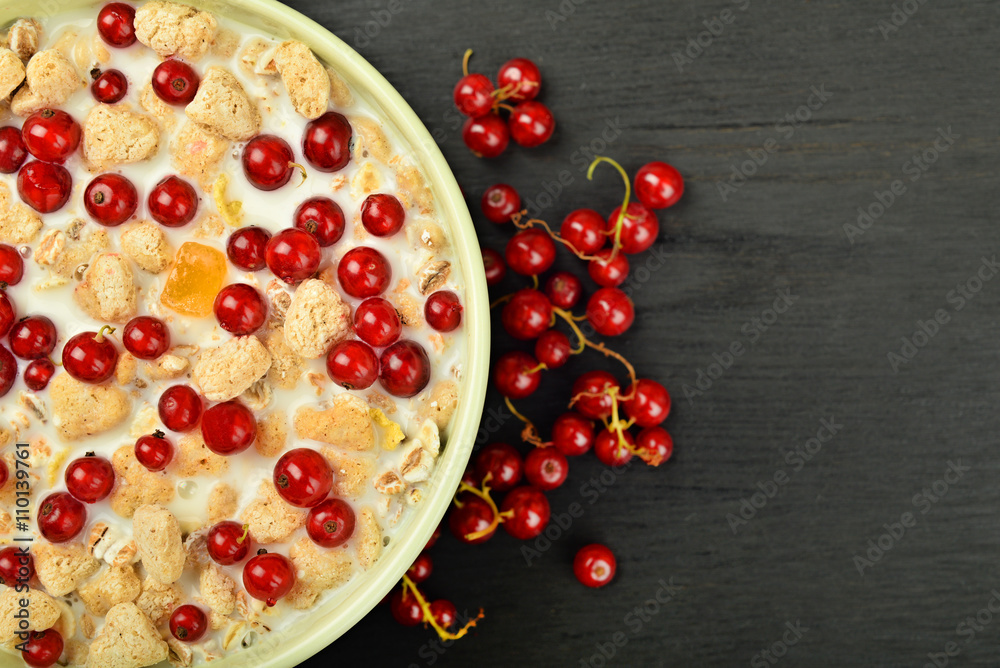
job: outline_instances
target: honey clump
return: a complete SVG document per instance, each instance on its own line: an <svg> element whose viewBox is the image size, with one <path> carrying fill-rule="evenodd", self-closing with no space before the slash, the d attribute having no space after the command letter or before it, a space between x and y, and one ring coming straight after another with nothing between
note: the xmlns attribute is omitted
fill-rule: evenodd
<svg viewBox="0 0 1000 668"><path fill-rule="evenodd" d="M223 284L227 272L226 257L222 252L208 246L194 242L185 242L177 252L160 298L162 304L180 314L198 317L205 317L212 314L214 301Z"/></svg>

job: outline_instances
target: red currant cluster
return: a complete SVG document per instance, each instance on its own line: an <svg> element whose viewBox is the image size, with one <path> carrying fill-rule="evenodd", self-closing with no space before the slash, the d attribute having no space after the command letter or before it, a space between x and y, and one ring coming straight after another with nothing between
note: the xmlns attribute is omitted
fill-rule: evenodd
<svg viewBox="0 0 1000 668"><path fill-rule="evenodd" d="M555 129L555 118L547 106L535 100L541 89L541 76L538 67L530 59L516 58L505 63L500 69L497 77L498 87L483 74L469 73L468 64L473 50L467 50L463 60L463 76L455 86L453 96L455 105L462 114L468 117L463 126L462 133L464 142L473 153L483 158L496 158L505 151L512 137L517 144L528 148L538 146L549 140ZM500 114L501 110L509 113L506 123Z"/></svg>

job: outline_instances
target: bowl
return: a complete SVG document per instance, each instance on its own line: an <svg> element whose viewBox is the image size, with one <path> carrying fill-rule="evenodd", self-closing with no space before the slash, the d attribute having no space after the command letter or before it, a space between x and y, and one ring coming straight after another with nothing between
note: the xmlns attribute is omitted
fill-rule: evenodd
<svg viewBox="0 0 1000 668"><path fill-rule="evenodd" d="M468 355L462 380L458 407L446 435L445 446L426 490L427 496L370 570L359 574L330 600L310 612L307 624L262 636L251 646L211 663L217 668L251 665L269 668L295 666L326 647L358 622L390 591L425 545L445 514L469 460L482 414L489 369L490 331L489 302L481 253L470 214L456 180L432 136L403 98L369 63L344 42L317 23L290 8L272 0L213 0L188 3L247 24L277 37L296 39L308 45L321 60L335 69L354 91L368 98L408 146L434 193L440 221L448 232L466 282L464 322ZM45 21L48 8L55 7L53 14L100 4L87 0L62 0L57 3L11 2L0 8L0 24L8 24L20 16L32 16Z"/></svg>

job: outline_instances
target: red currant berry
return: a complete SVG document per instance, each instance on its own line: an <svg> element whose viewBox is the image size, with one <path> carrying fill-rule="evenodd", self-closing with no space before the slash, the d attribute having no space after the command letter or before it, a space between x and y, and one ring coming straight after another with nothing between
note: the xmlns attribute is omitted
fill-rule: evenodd
<svg viewBox="0 0 1000 668"><path fill-rule="evenodd" d="M514 338L521 340L533 340L549 329L552 317L552 307L547 297L539 290L532 288L525 288L514 293L501 312L501 321L506 331Z"/></svg>
<svg viewBox="0 0 1000 668"><path fill-rule="evenodd" d="M599 334L606 336L617 336L622 334L631 327L635 316L633 303L624 292L617 288L604 287L594 293L589 300L586 311L588 321Z"/></svg>
<svg viewBox="0 0 1000 668"><path fill-rule="evenodd" d="M257 289L248 284L239 283L226 286L218 294L214 302L214 313L221 327L236 336L246 336L258 330L265 322L268 311L268 307L263 297Z"/></svg>
<svg viewBox="0 0 1000 668"><path fill-rule="evenodd" d="M649 209L659 209L673 206L681 197L684 190L684 184L682 176L675 168L664 162L655 161L647 164L640 168L636 174L634 181L636 195L642 204Z"/></svg>
<svg viewBox="0 0 1000 668"><path fill-rule="evenodd" d="M169 620L169 628L173 637L183 642L194 642L202 638L208 629L208 618L206 614L199 606L189 604L177 607L172 613Z"/></svg>
<svg viewBox="0 0 1000 668"><path fill-rule="evenodd" d="M303 154L306 161L313 167L322 172L335 172L345 167L349 163L352 140L352 129L347 119L341 114L330 111L309 122L306 127L303 140Z"/></svg>
<svg viewBox="0 0 1000 668"><path fill-rule="evenodd" d="M634 254L647 250L656 240L659 234L659 222L655 213L637 202L630 202L626 211L626 215L622 221L622 228L620 237L621 251L627 254ZM612 212L607 221L609 238L614 242L615 230L621 210L620 205Z"/></svg>
<svg viewBox="0 0 1000 668"><path fill-rule="evenodd" d="M224 565L231 565L239 562L246 558L252 543L247 525L242 525L234 521L221 521L210 528L206 538L206 546L209 556L217 563Z"/></svg>
<svg viewBox="0 0 1000 668"><path fill-rule="evenodd" d="M56 340L56 328L52 321L46 316L30 316L22 319L11 327L9 338L11 352L19 358L27 360L39 359L50 355L55 348Z"/></svg>
<svg viewBox="0 0 1000 668"><path fill-rule="evenodd" d="M527 456L524 463L525 471L525 476L530 484L544 491L556 489L564 483L568 475L568 462L565 455L556 448L552 447L545 447L541 448L535 447Z"/></svg>
<svg viewBox="0 0 1000 668"><path fill-rule="evenodd" d="M575 412L568 412L559 416L555 421L552 431L552 442L554 447L566 456L577 456L585 454L592 448L594 440L594 425L590 420Z"/></svg>
<svg viewBox="0 0 1000 668"><path fill-rule="evenodd" d="M82 136L81 126L67 112L57 109L45 108L31 114L22 125L22 138L27 149L35 158L44 162L61 163L78 149Z"/></svg>
<svg viewBox="0 0 1000 668"><path fill-rule="evenodd" d="M399 315L394 306L385 299L378 297L372 297L362 302L355 311L353 320L355 332L359 338L373 347L382 348L392 344L399 338L401 331L401 323Z"/></svg>
<svg viewBox="0 0 1000 668"><path fill-rule="evenodd" d="M306 231L314 236L321 247L328 247L340 240L345 229L345 218L341 207L331 199L323 196L317 196L302 202L296 210L293 217L295 228Z"/></svg>
<svg viewBox="0 0 1000 668"><path fill-rule="evenodd" d="M538 101L529 101L518 104L512 111L508 121L511 137L520 145L529 148L539 146L550 139L555 129L555 119L548 107Z"/></svg>
<svg viewBox="0 0 1000 668"><path fill-rule="evenodd" d="M576 411L588 418L597 420L610 417L612 413L613 401L610 393L614 388L620 395L620 385L613 375L605 371L596 370L583 373L574 383L572 389L572 395L578 398L574 405Z"/></svg>
<svg viewBox="0 0 1000 668"><path fill-rule="evenodd" d="M406 574L414 583L419 584L427 580L433 571L433 562L430 556L424 552L421 552L406 572Z"/></svg>
<svg viewBox="0 0 1000 668"><path fill-rule="evenodd" d="M4 347L0 344L0 397L4 396L9 392L13 385L17 375L17 362L11 353Z"/></svg>
<svg viewBox="0 0 1000 668"><path fill-rule="evenodd" d="M551 275L547 280L544 287L544 292L554 306L566 310L572 309L582 296L583 288L582 281L575 275L562 270Z"/></svg>
<svg viewBox="0 0 1000 668"><path fill-rule="evenodd" d="M138 204L138 192L130 180L119 174L110 173L97 176L89 183L84 193L84 204L87 211L92 218L100 224L109 227L118 226L130 218L136 211Z"/></svg>
<svg viewBox="0 0 1000 668"><path fill-rule="evenodd" d="M493 93L494 89L493 83L485 75L477 73L464 75L457 83L453 92L454 103L462 115L476 117L489 113L494 103Z"/></svg>
<svg viewBox="0 0 1000 668"><path fill-rule="evenodd" d="M10 331L16 319L16 309L13 303L5 291L0 290L0 336L6 336Z"/></svg>
<svg viewBox="0 0 1000 668"><path fill-rule="evenodd" d="M197 192L191 184L177 176L168 176L157 183L147 198L147 207L152 218L164 226L173 228L182 227L193 220L198 210L198 197Z"/></svg>
<svg viewBox="0 0 1000 668"><path fill-rule="evenodd" d="M496 285L502 281L506 274L506 264L501 254L494 249L486 248L481 249L487 283L490 286Z"/></svg>
<svg viewBox="0 0 1000 668"><path fill-rule="evenodd" d="M591 255L603 247L606 241L606 221L599 213L591 209L578 209L567 215L560 226L560 235L563 240L568 243L579 253L586 255Z"/></svg>
<svg viewBox="0 0 1000 668"><path fill-rule="evenodd" d="M310 508L316 506L328 496L332 488L333 480L333 473L327 460L317 451L309 448L296 448L283 454L276 464L273 471L273 481L279 495L291 505L303 508Z"/></svg>
<svg viewBox="0 0 1000 668"><path fill-rule="evenodd" d="M656 426L643 429L636 438L637 449L644 454L644 459L658 465L670 459L673 449L673 440L667 431L661 427Z"/></svg>
<svg viewBox="0 0 1000 668"><path fill-rule="evenodd" d="M311 508L307 516L306 527L309 537L316 543L322 547L328 548L339 547L352 537L355 528L356 518L353 509L343 500L336 498L328 498Z"/></svg>
<svg viewBox="0 0 1000 668"><path fill-rule="evenodd" d="M457 620L457 610L453 603L444 599L440 599L433 602L429 605L430 612L440 627L446 630L454 626Z"/></svg>
<svg viewBox="0 0 1000 668"><path fill-rule="evenodd" d="M550 517L550 508L548 500L540 490L530 486L523 486L511 490L504 498L500 509L502 513L512 511L513 515L505 518L503 525L508 534L519 540L530 540L540 535L547 525Z"/></svg>
<svg viewBox="0 0 1000 668"><path fill-rule="evenodd" d="M206 447L214 453L225 456L237 454L249 448L256 439L257 425L252 411L235 399L212 406L204 411L201 423L201 431Z"/></svg>
<svg viewBox="0 0 1000 668"><path fill-rule="evenodd" d="M575 556L573 563L574 574L580 583L588 587L599 588L609 583L614 577L616 570L616 560L610 549L600 544L590 544L580 549Z"/></svg>
<svg viewBox="0 0 1000 668"><path fill-rule="evenodd" d="M191 66L181 61L172 58L162 62L154 69L152 77L152 88L156 95L167 104L181 106L189 104L196 96L200 82L200 77Z"/></svg>
<svg viewBox="0 0 1000 668"><path fill-rule="evenodd" d="M17 186L20 197L27 204L40 213L46 214L57 210L64 206L69 199L72 187L72 178L69 172L60 165L52 163L34 161L28 163L22 167L17 176Z"/></svg>
<svg viewBox="0 0 1000 668"><path fill-rule="evenodd" d="M9 286L17 285L21 281L24 271L24 263L22 257L16 248L6 244L0 244L0 282Z"/></svg>
<svg viewBox="0 0 1000 668"><path fill-rule="evenodd" d="M481 202L482 211L487 219L494 223L501 224L511 222L513 215L521 211L521 199L518 193L512 186L501 183L489 187L483 194Z"/></svg>
<svg viewBox="0 0 1000 668"><path fill-rule="evenodd" d="M56 664L64 650L64 642L60 633L54 629L50 629L43 631L31 631L28 639L24 644L21 652L22 660L29 666L33 668L48 668Z"/></svg>
<svg viewBox="0 0 1000 668"><path fill-rule="evenodd" d="M536 341L535 348L535 357L550 370L560 368L567 363L572 353L572 348L568 337L563 333L557 330L551 329L542 334Z"/></svg>
<svg viewBox="0 0 1000 668"><path fill-rule="evenodd" d="M0 172L7 174L16 173L26 160L28 153L19 129L12 126L5 126L0 129Z"/></svg>
<svg viewBox="0 0 1000 668"><path fill-rule="evenodd" d="M502 492L512 489L521 480L523 473L523 462L520 453L507 443L494 443L484 447L478 454L475 463L475 469L476 477L494 490ZM491 476L487 482L487 475Z"/></svg>
<svg viewBox="0 0 1000 668"><path fill-rule="evenodd" d="M594 257L588 264L588 272L593 281L604 288L615 288L624 282L628 276L630 265L625 253L620 251L616 253L611 249L607 248L598 251Z"/></svg>
<svg viewBox="0 0 1000 668"><path fill-rule="evenodd" d="M266 263L270 270L277 276L289 284L296 284L314 275L318 269L321 258L321 252L319 244L315 237L307 232L293 228L281 231L272 237L268 242L266 248Z"/></svg>
<svg viewBox="0 0 1000 668"><path fill-rule="evenodd" d="M10 546L0 550L0 584L9 587L15 587L18 582L27 583L34 578L35 574L34 562L31 553L18 547Z"/></svg>
<svg viewBox="0 0 1000 668"><path fill-rule="evenodd" d="M38 529L44 538L53 543L61 543L69 541L78 535L82 530L86 521L86 507L68 492L56 492L44 498L40 504L37 520Z"/></svg>
<svg viewBox="0 0 1000 668"><path fill-rule="evenodd" d="M630 461L633 455L632 451L621 443L617 432L605 429L596 436L594 447L594 451L599 461L608 466L620 466ZM622 434L628 445L635 446L635 439L629 431L623 431Z"/></svg>
<svg viewBox="0 0 1000 668"><path fill-rule="evenodd" d="M294 170L294 157L290 145L284 140L274 135L258 135L247 143L242 154L242 164L244 173L248 181L259 190L272 191L288 183Z"/></svg>
<svg viewBox="0 0 1000 668"><path fill-rule="evenodd" d="M176 432L186 432L191 430L199 423L203 410L202 398L188 385L175 385L165 390L160 397L158 404L158 411L161 422L169 429Z"/></svg>
<svg viewBox="0 0 1000 668"><path fill-rule="evenodd" d="M45 389L55 372L55 365L49 360L44 358L30 362L25 369L23 376L26 386L31 390L37 392Z"/></svg>
<svg viewBox="0 0 1000 668"><path fill-rule="evenodd" d="M669 413L671 405L671 398L666 389L661 384L649 379L639 379L635 385L630 385L626 390L623 396L632 398L622 402L625 414L641 427L650 427L657 426L665 420Z"/></svg>
<svg viewBox="0 0 1000 668"><path fill-rule="evenodd" d="M379 237L389 237L400 231L404 225L405 215L405 210L397 198L389 194L371 194L365 200L361 209L361 218L364 228L373 235Z"/></svg>
<svg viewBox="0 0 1000 668"><path fill-rule="evenodd" d="M0 489L5 484L9 476L9 471L6 463L0 460Z"/></svg>
<svg viewBox="0 0 1000 668"><path fill-rule="evenodd" d="M95 456L91 453L84 457L73 460L67 467L64 477L68 492L74 497L80 501L91 504L104 499L110 495L115 481L115 473L110 461L102 457Z"/></svg>
<svg viewBox="0 0 1000 668"><path fill-rule="evenodd" d="M163 432L157 431L152 434L139 437L134 445L134 453L138 462L147 469L154 472L162 471L172 461L174 452L172 444L164 436Z"/></svg>
<svg viewBox="0 0 1000 668"><path fill-rule="evenodd" d="M98 332L84 332L71 337L64 346L61 358L63 366L69 375L82 382L96 384L104 382L113 375L119 358L119 353L113 342L105 333L105 328Z"/></svg>
<svg viewBox="0 0 1000 668"><path fill-rule="evenodd" d="M536 228L530 228L518 232L508 242L505 253L506 261L510 269L520 274L528 276L537 275L549 269L555 260L556 256L556 246L552 238L545 232Z"/></svg>
<svg viewBox="0 0 1000 668"><path fill-rule="evenodd" d="M326 363L328 374L333 381L349 390L354 389L360 390L369 388L379 376L379 357L367 343L357 340L346 340L337 344L328 352Z"/></svg>
<svg viewBox="0 0 1000 668"><path fill-rule="evenodd" d="M517 102L521 102L531 100L537 97L540 91L541 81L541 75L539 69L531 60L524 58L514 58L502 65L498 73L498 86L507 91L504 98Z"/></svg>
<svg viewBox="0 0 1000 668"><path fill-rule="evenodd" d="M494 370L494 381L502 396L515 400L527 398L537 390L541 378L538 361L530 354L519 351L513 351L503 355L497 360Z"/></svg>
<svg viewBox="0 0 1000 668"><path fill-rule="evenodd" d="M98 102L106 104L113 104L122 100L126 95L128 88L128 83L126 77L121 71L115 69L111 69L103 72L91 83L91 91L93 96Z"/></svg>
<svg viewBox="0 0 1000 668"><path fill-rule="evenodd" d="M138 316L133 318L125 325L122 336L123 344L127 351L137 358L145 360L152 360L158 358L167 352L171 345L171 337L168 327L165 322L152 316Z"/></svg>
<svg viewBox="0 0 1000 668"><path fill-rule="evenodd" d="M483 158L495 158L502 154L508 146L510 133L506 123L495 112L473 118L469 118L465 121L462 131L463 140L468 148L476 155Z"/></svg>
<svg viewBox="0 0 1000 668"><path fill-rule="evenodd" d="M414 396L424 389L430 380L430 361L424 348L418 343L408 340L401 340L388 347L381 353L379 382L384 389L393 396L405 398Z"/></svg>
<svg viewBox="0 0 1000 668"><path fill-rule="evenodd" d="M403 626L415 626L423 621L423 610L412 593L405 592L403 589L398 589L392 595L390 601L390 611L394 619Z"/></svg>
<svg viewBox="0 0 1000 668"><path fill-rule="evenodd" d="M255 226L247 226L235 231L228 239L226 248L228 257L235 266L243 271L254 272L261 270L266 266L266 249L272 233L263 228Z"/></svg>
<svg viewBox="0 0 1000 668"><path fill-rule="evenodd" d="M275 605L279 599L287 595L294 585L296 580L296 568L288 558L280 554L264 552L250 559L244 567L242 577L245 589L249 595L256 599L264 601L268 607Z"/></svg>
<svg viewBox="0 0 1000 668"><path fill-rule="evenodd" d="M424 313L426 321L431 328L441 332L449 332L454 330L461 324L463 308L457 294L450 291L441 290L430 295L425 303Z"/></svg>
<svg viewBox="0 0 1000 668"><path fill-rule="evenodd" d="M391 265L382 253L372 248L363 246L352 249L345 254L338 266L338 279L345 293L353 297L362 298L377 296L386 290L391 279L392 271Z"/></svg>
<svg viewBox="0 0 1000 668"><path fill-rule="evenodd" d="M126 3L114 2L103 6L98 15L97 25L98 31L105 42L113 47L122 48L129 46L136 41L134 23L135 9Z"/></svg>
<svg viewBox="0 0 1000 668"><path fill-rule="evenodd" d="M463 505L454 507L451 511L449 517L449 527L453 535L461 541L468 544L479 544L487 541L495 534L495 526L484 534L471 539L469 535L478 534L489 529L494 519L494 512L488 503L479 497L471 494L464 494L459 497L459 502Z"/></svg>

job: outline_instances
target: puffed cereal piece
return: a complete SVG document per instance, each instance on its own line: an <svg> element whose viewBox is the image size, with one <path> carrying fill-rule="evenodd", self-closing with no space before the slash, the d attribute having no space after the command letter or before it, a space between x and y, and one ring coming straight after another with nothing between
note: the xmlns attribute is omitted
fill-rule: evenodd
<svg viewBox="0 0 1000 668"><path fill-rule="evenodd" d="M234 488L225 482L218 482L212 489L210 493L207 505L209 524L215 524L231 517L235 514L238 507L238 494Z"/></svg>
<svg viewBox="0 0 1000 668"><path fill-rule="evenodd" d="M183 592L176 584L164 584L148 576L142 583L142 591L135 601L136 606L156 625L164 623L169 617L173 610L185 600Z"/></svg>
<svg viewBox="0 0 1000 668"><path fill-rule="evenodd" d="M329 76L310 49L301 42L289 40L281 43L274 54L274 62L285 86L294 107L298 113L310 120L318 117L326 111L329 102L331 87Z"/></svg>
<svg viewBox="0 0 1000 668"><path fill-rule="evenodd" d="M229 140L207 129L196 122L188 121L183 126L171 144L171 162L180 173L195 180L206 190L210 190L218 174L220 165L229 151L231 144Z"/></svg>
<svg viewBox="0 0 1000 668"><path fill-rule="evenodd" d="M307 406L300 407L295 414L294 425L299 438L312 440L354 451L371 451L375 445L374 429L367 405L362 398L346 393L335 396L329 409L320 410Z"/></svg>
<svg viewBox="0 0 1000 668"><path fill-rule="evenodd" d="M199 589L202 598L211 610L221 615L229 615L235 610L236 598L236 582L213 563L209 563L201 571L199 577Z"/></svg>
<svg viewBox="0 0 1000 668"><path fill-rule="evenodd" d="M201 81L196 96L184 109L188 118L206 127L217 134L234 141L245 141L258 134L261 126L261 117L256 105L248 96L239 80L225 68L214 66L208 68Z"/></svg>
<svg viewBox="0 0 1000 668"><path fill-rule="evenodd" d="M334 474L333 495L355 499L363 495L367 489L368 482L374 476L376 469L376 460L371 454L350 453L334 447L323 447L320 451L330 464Z"/></svg>
<svg viewBox="0 0 1000 668"><path fill-rule="evenodd" d="M451 271L451 267L450 262L441 260L431 259L421 266L417 272L418 288L421 294L426 295L443 287L447 281Z"/></svg>
<svg viewBox="0 0 1000 668"><path fill-rule="evenodd" d="M306 360L291 348L286 342L284 332L280 326L269 332L264 339L264 343L272 358L272 364L267 376L268 382L280 389L292 390L296 387L306 367Z"/></svg>
<svg viewBox="0 0 1000 668"><path fill-rule="evenodd" d="M94 385L77 381L67 374L63 373L58 375L52 380L48 390L55 423L63 440L69 441L106 432L118 426L128 418L131 410L131 401L126 391L112 385Z"/></svg>
<svg viewBox="0 0 1000 668"><path fill-rule="evenodd" d="M277 457L283 452L287 444L288 430L287 412L279 410L269 413L258 420L257 425L257 437L254 443L254 447L259 454L265 457Z"/></svg>
<svg viewBox="0 0 1000 668"><path fill-rule="evenodd" d="M318 279L310 279L301 283L296 289L285 317L284 338L290 348L300 355L308 359L316 359L325 354L331 346L344 339L351 332L350 308L330 285Z"/></svg>
<svg viewBox="0 0 1000 668"><path fill-rule="evenodd" d="M171 665L180 668L188 668L193 665L194 654L192 649L189 644L178 640L171 635L166 637L166 641L168 646L168 660Z"/></svg>
<svg viewBox="0 0 1000 668"><path fill-rule="evenodd" d="M137 288L131 266L128 259L117 253L102 253L95 258L84 274L83 280L75 289L73 295L76 302L87 314L99 321L124 324L137 313Z"/></svg>
<svg viewBox="0 0 1000 668"><path fill-rule="evenodd" d="M240 395L269 371L272 362L270 354L257 337L252 335L230 339L216 348L204 351L194 366L192 378L201 390L204 396L213 401L227 401Z"/></svg>
<svg viewBox="0 0 1000 668"><path fill-rule="evenodd" d="M21 203L12 201L10 189L5 183L0 183L0 241L12 244L29 243L35 239L42 227L42 222L39 216L33 211Z"/></svg>
<svg viewBox="0 0 1000 668"><path fill-rule="evenodd" d="M112 607L106 617L104 626L91 644L87 666L91 668L141 668L154 665L167 658L168 647L151 621L134 602L125 602Z"/></svg>
<svg viewBox="0 0 1000 668"><path fill-rule="evenodd" d="M391 145L380 124L372 118L365 116L353 116L348 119L357 138L353 148L354 158L358 163L370 157L384 164L388 165L393 156Z"/></svg>
<svg viewBox="0 0 1000 668"><path fill-rule="evenodd" d="M68 666L86 666L88 660L91 643L74 639L70 639L65 641L64 652Z"/></svg>
<svg viewBox="0 0 1000 668"><path fill-rule="evenodd" d="M29 589L25 592L19 592L13 587L5 587L0 595L0 644L6 644L16 639L15 635L19 630L19 619L14 616L22 609L21 600L28 600L27 631L42 631L51 628L60 617L60 609L55 600L43 591L36 589Z"/></svg>
<svg viewBox="0 0 1000 668"><path fill-rule="evenodd" d="M289 556L299 574L293 587L285 599L294 609L308 609L314 604L317 597L323 592L341 585L350 578L352 569L352 560L347 550L332 550L319 548L306 536L294 542L289 551Z"/></svg>
<svg viewBox="0 0 1000 668"><path fill-rule="evenodd" d="M254 37L246 42L239 54L239 67L246 75L277 75L278 71L273 56L278 45L271 42L261 37Z"/></svg>
<svg viewBox="0 0 1000 668"><path fill-rule="evenodd" d="M136 11L134 22L136 37L140 42L156 51L162 57L177 55L192 61L197 61L206 53L216 37L218 26L215 17L211 14L183 4L155 0L141 5Z"/></svg>
<svg viewBox="0 0 1000 668"><path fill-rule="evenodd" d="M162 272L169 264L173 256L173 252L162 229L157 225L149 221L144 220L129 227L121 233L120 242L123 253L145 271L154 274Z"/></svg>
<svg viewBox="0 0 1000 668"><path fill-rule="evenodd" d="M131 565L107 568L98 578L97 578L80 587L78 593L88 611L97 616L105 616L111 608L119 603L134 601L141 593L141 582L134 569Z"/></svg>
<svg viewBox="0 0 1000 668"><path fill-rule="evenodd" d="M21 18L14 22L8 31L7 40L7 47L16 54L22 61L26 62L37 52L42 32L42 24L34 18Z"/></svg>
<svg viewBox="0 0 1000 668"><path fill-rule="evenodd" d="M109 498L112 510L123 518L131 518L138 507L150 504L166 504L174 498L175 490L171 480L164 472L152 472L145 468L135 457L133 445L123 445L113 453L111 460L116 476L116 484Z"/></svg>
<svg viewBox="0 0 1000 668"><path fill-rule="evenodd" d="M419 410L419 416L423 420L431 419L442 432L446 429L458 405L458 390L456 381L448 379L437 383L426 398Z"/></svg>
<svg viewBox="0 0 1000 668"><path fill-rule="evenodd" d="M152 504L140 507L135 512L133 518L133 533L144 568L150 577L165 584L173 583L182 576L185 559L181 530L178 520L169 510L161 506Z"/></svg>
<svg viewBox="0 0 1000 668"><path fill-rule="evenodd" d="M229 468L228 458L213 452L209 450L202 437L199 429L183 436L178 442L175 464L173 473L180 478L189 478L199 475L216 476L226 472Z"/></svg>
<svg viewBox="0 0 1000 668"><path fill-rule="evenodd" d="M140 162L154 156L158 150L160 139L159 127L154 119L146 115L134 112L123 106L116 105L96 104L88 113L83 125L83 156L98 169L105 170L115 166Z"/></svg>
<svg viewBox="0 0 1000 668"><path fill-rule="evenodd" d="M9 49L0 47L0 98L5 98L21 84L25 77L25 68L18 55Z"/></svg>
<svg viewBox="0 0 1000 668"><path fill-rule="evenodd" d="M372 509L366 506L358 513L356 526L357 544L356 549L358 561L362 568L367 570L373 565L380 555L383 547L381 528Z"/></svg>
<svg viewBox="0 0 1000 668"><path fill-rule="evenodd" d="M54 545L45 541L38 541L31 549L38 580L50 595L58 597L66 595L74 590L84 581L99 570L100 562L89 554L81 543L72 543L65 545Z"/></svg>
<svg viewBox="0 0 1000 668"><path fill-rule="evenodd" d="M11 101L11 110L15 115L26 116L41 108L60 106L77 90L83 86L83 82L74 65L57 49L46 49L33 55L25 68L26 85L17 92Z"/></svg>
<svg viewBox="0 0 1000 668"><path fill-rule="evenodd" d="M264 544L284 541L297 529L305 524L306 511L293 507L282 499L271 481L265 480L260 485L257 496L244 510L240 516L241 521L249 525L249 532L257 542Z"/></svg>
<svg viewBox="0 0 1000 668"><path fill-rule="evenodd" d="M235 31L225 28L221 28L217 33L214 40L211 45L210 52L214 55L226 59L231 58L237 52L241 38L240 34Z"/></svg>
<svg viewBox="0 0 1000 668"><path fill-rule="evenodd" d="M174 108L162 100L154 91L151 84L147 83L142 89L140 93L139 100L140 106L148 113L154 117L168 130L172 130L177 122L177 116L174 111Z"/></svg>

